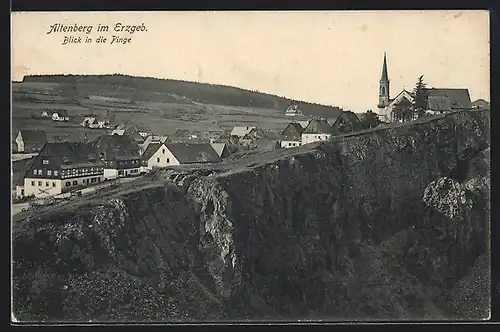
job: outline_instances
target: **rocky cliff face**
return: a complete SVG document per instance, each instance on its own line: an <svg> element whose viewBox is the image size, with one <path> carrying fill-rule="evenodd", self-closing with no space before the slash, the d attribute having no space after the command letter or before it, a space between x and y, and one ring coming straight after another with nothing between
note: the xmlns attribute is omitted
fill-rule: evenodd
<svg viewBox="0 0 500 332"><path fill-rule="evenodd" d="M62 207L18 221L14 234L14 312L19 320L42 319L111 320L328 319L482 319L489 315L489 111L456 112L438 119L338 137L330 142L288 151L278 151L209 170L186 171L182 174L167 172L145 180L133 190L87 201L78 207ZM465 310L460 302L476 301Z"/></svg>

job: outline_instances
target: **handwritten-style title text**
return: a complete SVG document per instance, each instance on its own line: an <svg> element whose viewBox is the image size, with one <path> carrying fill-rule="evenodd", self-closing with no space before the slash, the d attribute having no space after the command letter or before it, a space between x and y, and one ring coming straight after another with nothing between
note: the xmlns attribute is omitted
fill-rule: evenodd
<svg viewBox="0 0 500 332"><path fill-rule="evenodd" d="M46 35L62 33L65 34L61 41L62 45L87 43L116 44L127 44L131 43L132 39L131 35L141 32L147 31L147 26L143 23L132 25L124 24L119 22L111 26L102 24L94 25L67 24L57 23L50 25ZM94 38L88 35L95 31L100 35ZM82 39L82 34L84 35Z"/></svg>

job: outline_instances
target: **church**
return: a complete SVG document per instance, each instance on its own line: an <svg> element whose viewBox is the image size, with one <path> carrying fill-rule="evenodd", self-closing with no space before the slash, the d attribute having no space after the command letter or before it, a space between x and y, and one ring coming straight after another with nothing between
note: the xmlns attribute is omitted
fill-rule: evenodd
<svg viewBox="0 0 500 332"><path fill-rule="evenodd" d="M427 88L428 100L426 114L440 114L451 111L473 109L468 89L458 88ZM378 111L379 119L385 122L391 122L396 121L393 116L393 112L396 107L409 107L413 104L414 96L413 92L404 89L400 92L394 98L390 99L390 82L388 73L386 52L384 54L382 72L379 84L379 99L377 107Z"/></svg>

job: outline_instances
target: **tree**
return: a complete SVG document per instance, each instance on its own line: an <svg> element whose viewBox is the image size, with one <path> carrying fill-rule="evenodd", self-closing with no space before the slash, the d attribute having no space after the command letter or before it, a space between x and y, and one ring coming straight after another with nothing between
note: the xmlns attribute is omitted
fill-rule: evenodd
<svg viewBox="0 0 500 332"><path fill-rule="evenodd" d="M373 110L368 110L368 111L362 114L360 118L362 125L363 129L373 128L378 126L381 122L377 114L372 111Z"/></svg>
<svg viewBox="0 0 500 332"><path fill-rule="evenodd" d="M412 109L413 114L416 118L420 118L424 116L427 108L428 102L428 92L426 87L426 83L423 80L423 74L419 77L413 92L415 97L413 102Z"/></svg>

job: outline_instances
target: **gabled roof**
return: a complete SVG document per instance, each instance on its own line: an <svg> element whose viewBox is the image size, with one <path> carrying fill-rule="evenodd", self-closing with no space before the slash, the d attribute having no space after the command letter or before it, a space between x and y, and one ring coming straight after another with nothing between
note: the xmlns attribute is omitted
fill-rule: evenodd
<svg viewBox="0 0 500 332"><path fill-rule="evenodd" d="M225 143L212 143L211 145L212 147L220 157L223 157L225 153L224 154L225 150L227 154L227 144Z"/></svg>
<svg viewBox="0 0 500 332"><path fill-rule="evenodd" d="M101 164L96 150L93 145L88 143L76 142L63 142L59 143L46 143L33 162L29 170L47 168L47 165L43 165L43 160L49 160L48 168L56 169L62 166L68 166L80 164L94 164L99 165Z"/></svg>
<svg viewBox="0 0 500 332"><path fill-rule="evenodd" d="M304 129L299 123L295 122L292 122L288 124L288 125L285 129L281 134L282 140L300 141L302 133L303 133Z"/></svg>
<svg viewBox="0 0 500 332"><path fill-rule="evenodd" d="M171 144L166 144L166 146L178 161L182 164L197 163L201 163L218 162L222 159L220 157L211 145L207 143L196 144L178 143L169 143Z"/></svg>
<svg viewBox="0 0 500 332"><path fill-rule="evenodd" d="M36 129L37 130L20 130L21 135L24 143L27 144L38 144L43 146L47 141L47 136L45 131Z"/></svg>
<svg viewBox="0 0 500 332"><path fill-rule="evenodd" d="M333 131L338 132L348 132L361 129L362 125L361 121L355 113L350 111L344 111L337 119L333 125L332 126Z"/></svg>
<svg viewBox="0 0 500 332"><path fill-rule="evenodd" d="M139 153L139 149L132 139L132 138L126 135L102 135L95 140L93 144L99 156L103 158L108 161L115 160L132 159L136 159L140 157Z"/></svg>
<svg viewBox="0 0 500 332"><path fill-rule="evenodd" d="M472 101L472 106L473 106L485 109L489 109L490 107L490 103L483 99L478 99L473 102Z"/></svg>
<svg viewBox="0 0 500 332"><path fill-rule="evenodd" d="M435 111L447 111L457 109L471 109L472 105L468 89L442 88L431 88L427 89L428 95L428 109Z"/></svg>
<svg viewBox="0 0 500 332"><path fill-rule="evenodd" d="M153 154L164 144L155 142L149 144L144 152L141 157L141 159L146 161L150 159L153 155Z"/></svg>
<svg viewBox="0 0 500 332"><path fill-rule="evenodd" d="M307 120L303 121L296 121L296 123L298 123L305 129L308 125L310 121L311 120Z"/></svg>
<svg viewBox="0 0 500 332"><path fill-rule="evenodd" d="M303 132L303 134L330 134L333 132L332 129L328 123L326 122L315 119L314 119L310 121L308 125Z"/></svg>
<svg viewBox="0 0 500 332"><path fill-rule="evenodd" d="M114 129L111 134L112 135L124 135L125 131L124 129Z"/></svg>
<svg viewBox="0 0 500 332"><path fill-rule="evenodd" d="M231 135L242 137L249 133L252 129L257 128L253 126L247 126L243 127L237 126L236 127L235 126L231 132Z"/></svg>

